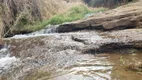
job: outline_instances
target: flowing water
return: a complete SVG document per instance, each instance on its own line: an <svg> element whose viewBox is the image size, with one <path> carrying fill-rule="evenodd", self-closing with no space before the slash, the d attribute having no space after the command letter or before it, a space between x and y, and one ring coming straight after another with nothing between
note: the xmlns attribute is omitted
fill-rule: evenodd
<svg viewBox="0 0 142 80"><path fill-rule="evenodd" d="M101 53L97 54L96 52L91 53L81 53L75 50L69 49L65 49L62 51L53 52L55 51L54 49L52 53L52 49L48 50L50 53L44 51L44 54L41 53L35 54L29 57L25 57L21 56L17 58L16 57L11 55L11 52L9 52L8 48L4 47L6 48L1 49L0 52L0 80L142 80L142 73L138 71L136 71L129 69L130 63L134 64L137 62L142 62L142 51L140 50L128 50L123 50L121 53L121 50L117 52L118 51L111 53ZM29 34L25 35L16 35L11 39L22 39L31 37L46 36L56 36L56 38L60 40L61 36L65 42L69 44L73 40L70 40L70 37L66 37L65 35L56 33L48 34L46 33L56 32L55 28L53 29L49 29L43 30ZM91 41L97 41L103 39L103 38L96 34L95 33L96 37L94 38L89 37ZM23 69L18 69L13 66L13 65L17 64L21 64L21 65ZM12 78L8 77L5 73L6 71L11 76L12 74ZM12 72L11 69L17 69L17 72ZM76 43L74 44L81 45L85 45L81 43ZM33 70L39 71L35 74ZM34 69L30 72L29 73L31 67ZM48 74L43 71L50 71ZM69 36L73 33L68 33ZM40 71L41 72L43 73L41 75Z"/></svg>
<svg viewBox="0 0 142 80"><path fill-rule="evenodd" d="M12 65L12 64L18 60L16 57L11 57L9 51L8 53L8 49L6 48L4 48L0 50L0 74L4 72L9 69Z"/></svg>
<svg viewBox="0 0 142 80"><path fill-rule="evenodd" d="M57 74L60 76L52 76L54 77L48 80L142 80L142 74L134 71L132 70L127 69L127 67L129 63L129 62L124 65L123 66L123 62L121 60L122 56L124 60L126 59L131 62L133 62L133 58L135 58L138 60L135 62L141 61L142 55L142 53L140 52L133 54L127 54L115 53L99 54L95 56L92 58L87 58L87 57L85 58L86 60L79 61L73 65L66 67L65 68L61 70L62 71ZM92 56L91 54L90 56Z"/></svg>
<svg viewBox="0 0 142 80"><path fill-rule="evenodd" d="M91 59L90 58L85 60L80 61L75 64L64 68L61 72L61 73L64 72L65 72L64 74L56 77L50 80L111 80L111 75L110 77L111 73L113 67L112 64L108 62L106 58L108 57L95 57Z"/></svg>

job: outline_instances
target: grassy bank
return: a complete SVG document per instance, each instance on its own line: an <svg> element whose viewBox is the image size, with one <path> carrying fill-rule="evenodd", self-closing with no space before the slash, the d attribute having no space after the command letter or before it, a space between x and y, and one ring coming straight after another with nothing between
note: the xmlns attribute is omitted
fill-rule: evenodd
<svg viewBox="0 0 142 80"><path fill-rule="evenodd" d="M19 31L27 30L23 27L26 26L33 25L44 20L51 18L51 17L64 11L66 11L75 3L67 3L66 1L62 0L0 0L0 23L4 24L2 25L0 25L0 29L1 28L3 27L4 31L3 29L5 35L11 34L22 33L24 33ZM28 31L23 31L26 32L30 32ZM30 27L29 29L31 29Z"/></svg>
<svg viewBox="0 0 142 80"><path fill-rule="evenodd" d="M4 36L10 36L16 34L20 34L27 33L39 30L43 28L47 25L50 24L54 25L59 24L61 24L65 22L70 22L84 18L85 15L89 13L103 11L107 10L105 8L93 9L90 8L82 2L67 2L63 0L55 0L57 1L49 0L22 0L16 1L18 0L12 0L9 2L7 0L1 1L0 6L0 16L1 20L0 23L2 23L1 28L3 27ZM0 34L2 34L1 32ZM24 6L21 6L22 5Z"/></svg>
<svg viewBox="0 0 142 80"><path fill-rule="evenodd" d="M52 25L62 24L62 23L75 21L81 19L83 19L84 18L86 14L92 13L96 13L101 11L102 12L108 10L105 8L101 8L91 9L84 5L80 5L73 7L67 11L56 15L50 18L51 19L44 20L40 22L35 23L37 24L29 25L25 25L25 26L21 28L16 30L15 28L16 32L17 30L21 32L26 31L31 32L42 29L43 28L47 25L51 24Z"/></svg>
<svg viewBox="0 0 142 80"><path fill-rule="evenodd" d="M53 25L57 24L61 24L61 23L74 21L82 18L87 14L92 12L94 11L89 10L86 6L82 5L78 5L80 6L73 7L68 11L65 13L56 15L50 19L49 19L48 23L51 24L55 24Z"/></svg>

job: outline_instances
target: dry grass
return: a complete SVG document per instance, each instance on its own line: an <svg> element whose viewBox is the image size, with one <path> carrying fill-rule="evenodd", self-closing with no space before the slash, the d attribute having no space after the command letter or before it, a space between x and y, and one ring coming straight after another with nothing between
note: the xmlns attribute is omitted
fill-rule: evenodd
<svg viewBox="0 0 142 80"><path fill-rule="evenodd" d="M12 30L14 27L18 27L19 28L26 24L31 24L36 22L37 21L41 20L41 14L36 1L38 0L0 0L0 6L1 10L0 14L1 12L0 16L3 24L4 30L5 28L5 33L7 33L6 35L10 33L13 33Z"/></svg>
<svg viewBox="0 0 142 80"><path fill-rule="evenodd" d="M63 1L59 0L41 0L37 3L40 3L38 5L40 9L40 13L41 11L42 16L44 19L48 19L54 15L60 12L61 9L65 9L64 8L65 3Z"/></svg>
<svg viewBox="0 0 142 80"><path fill-rule="evenodd" d="M69 3L63 0L40 0L40 2L38 3L41 3L37 5L39 6L41 11L40 11L42 15L42 16L44 19L48 19L55 15L55 14L64 13L64 12L69 10L71 7L83 4L84 6L85 4L84 3L80 1L70 2Z"/></svg>
<svg viewBox="0 0 142 80"><path fill-rule="evenodd" d="M37 30L39 30L43 28L49 24L53 25L58 24L64 23L65 22L69 22L77 20L84 18L85 15L89 13L96 12L98 12L104 10L104 8L94 9L90 8L84 4L80 2L77 2L73 3L65 3L68 4L66 8L63 10L63 9L58 12L57 14L53 15L54 16L49 19L45 20L44 20L41 22L35 23L37 24L29 25L25 25L25 26L21 28L16 30L15 28L16 31L21 31L19 32L23 31L26 31L33 32Z"/></svg>
<svg viewBox="0 0 142 80"><path fill-rule="evenodd" d="M79 5L83 5L87 7L83 2L80 1L82 0L0 0L0 20L1 18L0 23L0 34L5 33L5 35L19 33L25 33L29 32L24 30L23 32L19 31L20 32L15 32L15 28L16 30L16 31L22 28L24 27L22 26L28 25L32 25L38 22L42 22L40 21L49 19L55 15L58 14L64 13L70 9L71 7ZM30 29L30 26L27 28ZM139 0L141 1L142 1L142 0Z"/></svg>
<svg viewBox="0 0 142 80"><path fill-rule="evenodd" d="M4 24L2 25L0 25L1 29L2 27L2 26L4 27L4 31L2 31L6 34L4 35L19 33L25 33L29 31L19 32L21 31L17 32L14 32L14 29L21 29L23 26L28 25L32 25L43 20L48 19L57 14L62 13L68 10L73 6L78 5L83 3L81 2L67 2L64 0L0 0L0 15L1 21L0 23Z"/></svg>

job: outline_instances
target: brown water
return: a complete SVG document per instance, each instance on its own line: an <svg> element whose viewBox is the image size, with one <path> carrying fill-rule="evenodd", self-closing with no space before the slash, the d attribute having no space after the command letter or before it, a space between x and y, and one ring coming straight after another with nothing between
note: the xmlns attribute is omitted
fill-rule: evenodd
<svg viewBox="0 0 142 80"><path fill-rule="evenodd" d="M130 63L135 64L139 63L137 62L142 62L142 52L137 52L139 53L127 54L111 54L109 60L111 62L115 63L115 66L113 66L111 77L112 77L112 80L142 80L142 74L140 72L134 71L128 68Z"/></svg>
<svg viewBox="0 0 142 80"><path fill-rule="evenodd" d="M110 54L105 53L96 55L86 55L86 58L82 60L80 61L78 61L70 66L68 66L58 70L58 74L55 75L57 76L53 76L48 80L142 80L142 74L139 72L134 71L127 69L129 62L131 62L135 63L135 59L136 60L141 62L142 58L142 53L140 52L136 52L138 53L129 54L131 53L126 54L128 53L123 54L121 53L108 53Z"/></svg>

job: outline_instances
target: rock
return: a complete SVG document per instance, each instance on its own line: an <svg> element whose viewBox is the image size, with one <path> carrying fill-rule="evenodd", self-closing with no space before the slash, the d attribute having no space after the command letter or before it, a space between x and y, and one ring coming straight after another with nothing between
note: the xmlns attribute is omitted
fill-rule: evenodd
<svg viewBox="0 0 142 80"><path fill-rule="evenodd" d="M85 44L84 48L82 48L82 51L89 52L87 51L91 52L90 51L92 52L93 50L93 53L97 52L101 52L116 51L117 49L121 50L122 49L129 48L142 49L142 29L129 29L125 30L118 31L108 32L102 32L97 35L100 35L100 38L98 38L92 33L89 34L91 35L74 35L73 38L74 36L74 41L77 41Z"/></svg>
<svg viewBox="0 0 142 80"><path fill-rule="evenodd" d="M105 12L106 13L97 14L86 19L73 22L67 24L63 24L58 27L57 30L59 32L64 32L73 31L85 29L92 30L92 29L107 30L116 30L125 29L136 28L140 28L142 25L142 6L137 3L130 4L125 6L119 7L115 9Z"/></svg>
<svg viewBox="0 0 142 80"><path fill-rule="evenodd" d="M30 75L35 71L39 71L41 70L49 72L53 72L60 68L61 71L66 69L63 69L68 66L72 66L72 64L76 64L78 61L83 60L85 61L88 55L89 59L91 57L95 59L96 56L92 55L90 56L89 52L90 53L94 54L99 53L115 52L122 51L126 49L128 50L132 48L132 49L136 50L138 49L142 49L142 29L139 28L135 29L126 29L124 28L136 28L137 26L141 26L141 13L142 11L140 6L136 6L136 8L132 8L127 5L125 10L120 10L125 7L125 6L114 9L114 10L91 17L85 20L75 21L77 22L68 23L60 25L57 27L55 27L55 31L62 32L74 31L78 30L87 29L91 29L90 31L84 31L74 32L64 33L48 34L40 36L36 36L37 32L33 37L33 34L25 35L20 35L23 37L13 37L4 39L5 43L9 45L10 45L9 52L10 50L10 56L15 56L16 59L20 59L20 60L16 65L12 66L10 70L5 72L3 75L10 75L8 79L6 80L25 80L25 77ZM94 30L93 32L92 29L106 30L113 30L115 31L105 31L105 32ZM46 33L46 31L41 31L37 34L41 33L42 34ZM125 30L114 30L115 29L125 29ZM131 54L134 51L130 51ZM97 63L93 61L90 62L92 62ZM48 28L47 31L48 33ZM101 62L103 61L98 61Z"/></svg>
<svg viewBox="0 0 142 80"><path fill-rule="evenodd" d="M41 37L40 36L36 37L26 38L22 39L15 39L5 40L10 46L11 44L11 51L14 56L21 57L29 57L36 54L38 55L41 54L42 51L49 52L55 52L55 53L59 51L67 50L69 49L79 51L88 51L92 49L96 51L109 51L110 49L113 50L121 48L142 48L142 29L129 29L125 30L109 32L103 32L97 33L96 31L86 32L67 33L49 35Z"/></svg>
<svg viewBox="0 0 142 80"><path fill-rule="evenodd" d="M115 31L108 33L110 32L107 32L100 35L107 35L107 38L109 38L104 41L103 40L103 44L101 44L100 49L103 50L110 51L108 50L113 51L114 50L115 51L117 49L121 49L119 50L127 48L132 48L141 49L142 47L142 29L129 29L127 30ZM97 44L100 44L98 41Z"/></svg>
<svg viewBox="0 0 142 80"><path fill-rule="evenodd" d="M0 48L1 50L4 46L3 41L4 40L0 39Z"/></svg>
<svg viewBox="0 0 142 80"><path fill-rule="evenodd" d="M41 69L49 71L51 70L52 72L58 68L62 68L62 67L70 65L74 63L82 58L86 59L86 55L84 54L88 54L90 53L94 54L102 52L110 52L119 50L122 51L122 49L128 48L128 49L132 48L137 49L142 49L142 29L126 29L128 30L124 30L109 32L99 32L95 31L83 32L75 32L65 33L55 34L43 36L35 36L20 38L14 38L16 37L5 39L4 42L11 46L10 47L11 56L15 56L15 57L20 59L20 63L18 63L19 65L11 69L13 71L5 72L5 73L9 74L14 77L7 80L17 80L21 79L24 80L23 78L29 74L33 72L32 71L38 68L38 70ZM83 55L84 57L81 56ZM18 68L18 72L17 70ZM15 78L16 75L16 79Z"/></svg>

